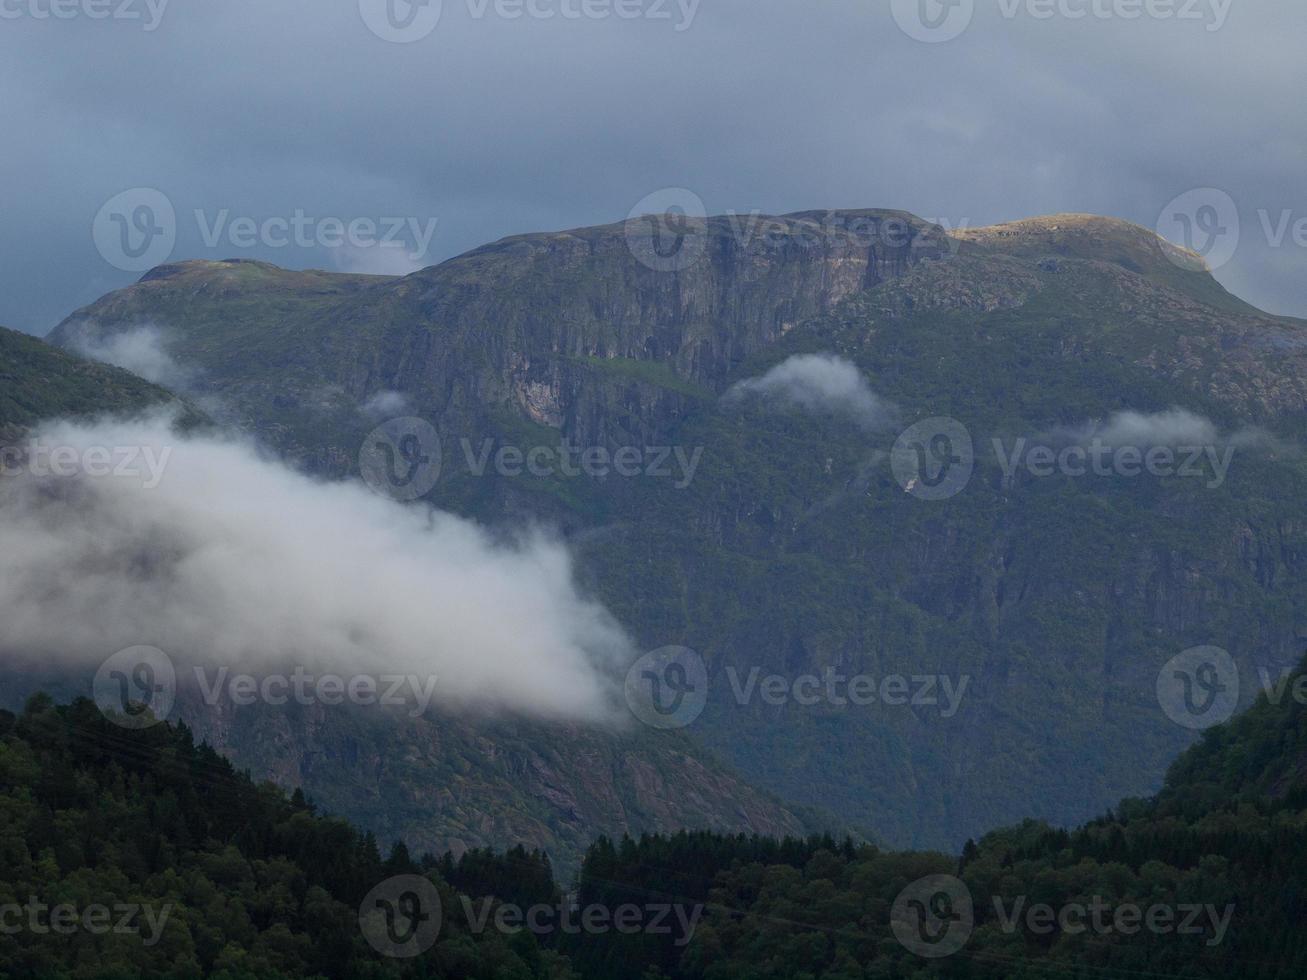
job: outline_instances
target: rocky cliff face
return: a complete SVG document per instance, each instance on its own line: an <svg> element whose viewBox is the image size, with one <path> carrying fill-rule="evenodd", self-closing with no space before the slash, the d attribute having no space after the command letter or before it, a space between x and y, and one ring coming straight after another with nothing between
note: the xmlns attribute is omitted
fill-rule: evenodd
<svg viewBox="0 0 1307 980"><path fill-rule="evenodd" d="M753 788L683 737L491 717L470 719L445 712L414 719L401 712L379 716L370 711L291 705L274 710L258 707L217 710L194 702L183 714L196 733L255 774L287 787L305 787L327 810L354 820L386 842L403 839L417 852L441 853L516 842L547 850L564 876L578 868L581 855L598 833L618 837L687 826L781 837L805 835L813 826L769 795Z"/></svg>
<svg viewBox="0 0 1307 980"><path fill-rule="evenodd" d="M821 212L772 219L716 218L671 229L643 223L509 239L399 280L289 273L259 264L182 263L76 313L53 334L57 342L154 323L234 420L319 472L347 475L375 418L361 408L380 391L402 393L404 412L429 418L444 438L446 470L429 500L490 521L542 516L569 529L592 586L646 647L687 644L709 663L711 697L691 734L756 783L905 845L950 846L972 834L1031 814L1070 824L1159 784L1166 762L1193 736L1158 709L1158 669L1188 645L1225 646L1247 673L1296 663L1304 627L1295 611L1307 597L1297 444L1307 433L1307 330L1301 322L1261 314L1226 293L1196 261L1128 223L1071 215L945 235L898 212ZM1214 451L1235 450L1223 479L1010 475L997 448L1094 425L1125 409L1163 414L1178 406L1203 419ZM462 463L460 439L504 445L661 446L703 451L694 480L470 475ZM896 428L870 431L835 414L719 398L730 385L801 353L832 352L852 362L897 414ZM931 503L904 492L888 464L898 428L941 415L965 425L976 450L975 472L963 493ZM740 694L755 667L759 676L935 677L966 688L950 714L937 686L934 701L860 706ZM622 764L621 785L652 785ZM378 784L376 806L403 798ZM557 788L532 784L532 796L548 801ZM556 770L564 781L580 777L581 765Z"/></svg>
<svg viewBox="0 0 1307 980"><path fill-rule="evenodd" d="M846 298L947 254L953 245L939 230L903 213L867 211L693 220L660 246L643 222L506 239L397 281L287 271L259 263L185 262L157 269L137 284L71 316L51 333L51 342L70 347L100 332L147 324L174 327L174 352L188 364L201 366L200 390L229 400L241 419L292 454L306 453L328 471L344 461L322 457L320 432L304 432L334 411L348 415L379 390L403 391L420 415L436 419L443 435L457 437L454 420L470 431L483 431L490 409L508 408L518 417L586 445L653 439L689 410L696 396L715 390L745 360ZM650 383L633 390L631 368L653 370ZM608 411L615 397L625 399L620 414Z"/></svg>

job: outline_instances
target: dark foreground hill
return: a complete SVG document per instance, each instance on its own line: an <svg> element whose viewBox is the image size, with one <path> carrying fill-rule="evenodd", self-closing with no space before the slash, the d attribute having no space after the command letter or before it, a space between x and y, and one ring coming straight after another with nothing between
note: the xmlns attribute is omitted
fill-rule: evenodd
<svg viewBox="0 0 1307 980"><path fill-rule="evenodd" d="M524 850L416 860L401 846L383 859L373 838L318 814L303 796L252 783L181 727L129 731L112 724L87 700L58 708L44 695L32 698L20 716L0 712L0 890L6 926L0 933L0 974L51 977L370 977L733 980L850 980L919 976L998 978L1092 977L1294 978L1307 966L1304 911L1307 709L1292 688L1307 689L1307 672L1298 671L1278 698L1264 697L1245 715L1211 731L1173 765L1163 791L1153 799L1124 801L1110 814L1069 833L1032 820L967 843L961 855L891 852L821 838L782 841L702 833L597 841L587 854L576 894L561 896L546 856ZM84 916L96 905L116 909L117 930ZM75 910L63 915L61 931L48 928L53 905ZM426 931L426 913L434 911L439 930Z"/></svg>

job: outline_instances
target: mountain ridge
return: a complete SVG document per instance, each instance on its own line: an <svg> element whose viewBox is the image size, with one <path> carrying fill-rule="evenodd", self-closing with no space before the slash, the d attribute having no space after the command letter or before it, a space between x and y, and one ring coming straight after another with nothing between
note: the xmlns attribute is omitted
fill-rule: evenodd
<svg viewBox="0 0 1307 980"><path fill-rule="evenodd" d="M1307 597L1307 530L1292 503L1302 464L1295 454L1241 440L1225 485L1212 489L1186 479L1005 479L989 442L1085 426L1129 410L1148 418L1181 405L1223 439L1263 429L1285 446L1307 437L1307 325L1234 303L1209 274L1175 265L1151 231L1113 219L1044 218L1016 237L978 228L952 237L925 221L887 228L896 212L798 212L743 239L729 217L675 225L699 255L679 269L648 262L649 219L572 233L509 238L400 279L369 280L350 290L323 273L306 289L284 287L272 272L205 268L114 294L71 315L51 336L60 343L160 324L176 357L199 372L203 392L228 398L233 421L308 470L333 479L357 474L358 448L378 420L363 407L383 391L438 429L448 464L428 502L491 524L528 518L558 525L576 546L585 580L647 650L673 643L698 650L709 664L715 698L690 732L753 782L801 804L821 805L896 845L945 846L1030 813L1069 826L1123 797L1151 792L1190 735L1163 716L1154 697L1157 670L1185 646L1217 642L1243 664L1288 665L1303 629L1292 609ZM905 424L947 415L966 425L981 458L965 493L935 504L906 495L886 465L894 433L868 432L836 417L760 400L732 406L720 394L797 356L826 353L846 359ZM753 670L970 676L969 695L956 716L732 703L730 679ZM466 473L456 447L471 444L704 447L700 476L682 490L654 481ZM834 761L823 747L857 743L856 757ZM848 233L863 216L872 241Z"/></svg>

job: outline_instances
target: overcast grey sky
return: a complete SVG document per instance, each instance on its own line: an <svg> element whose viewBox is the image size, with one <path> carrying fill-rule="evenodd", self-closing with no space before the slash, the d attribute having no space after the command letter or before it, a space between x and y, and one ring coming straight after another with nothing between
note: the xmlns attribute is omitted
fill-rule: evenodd
<svg viewBox="0 0 1307 980"><path fill-rule="evenodd" d="M0 224L0 324L42 334L73 309L139 277L112 242L135 245L161 226L138 192L105 204L135 187L157 190L173 209L175 233L150 239L166 258L259 257L288 267L408 271L505 235L620 220L647 194L668 187L688 187L712 213L891 206L950 223L976 225L1058 211L1090 211L1180 230L1189 221L1197 245L1211 244L1223 283L1265 309L1307 317L1307 63L1307 5L1301 0L432 0L417 6L394 0L0 0L0 119L4 217ZM378 239L393 229L387 218L404 218L399 248L368 248L370 219ZM337 248L338 228L324 217L355 224L351 244ZM426 258L413 256L435 220Z"/></svg>

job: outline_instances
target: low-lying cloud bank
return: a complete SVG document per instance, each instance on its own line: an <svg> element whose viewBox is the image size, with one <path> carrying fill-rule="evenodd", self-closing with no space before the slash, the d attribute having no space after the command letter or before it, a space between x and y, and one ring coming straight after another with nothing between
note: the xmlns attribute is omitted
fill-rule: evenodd
<svg viewBox="0 0 1307 980"><path fill-rule="evenodd" d="M0 478L0 612L2 652L92 667L123 647L156 645L182 665L271 672L303 667L347 674L436 674L436 702L496 706L552 717L599 721L614 717L612 672L632 656L628 639L607 611L578 592L568 551L556 540L537 532L504 542L462 518L383 500L358 483L315 483L243 443L212 436L178 438L162 416L139 421L46 425L34 435L42 447L63 447L66 458L86 461L107 449L114 460L144 448L167 465L152 489L143 463L61 477L30 466Z"/></svg>
<svg viewBox="0 0 1307 980"><path fill-rule="evenodd" d="M759 376L736 383L722 397L727 404L738 403L752 396L794 406L809 412L828 412L847 419L869 430L883 427L894 419L894 407L874 393L860 369L851 362L832 354L794 355Z"/></svg>

